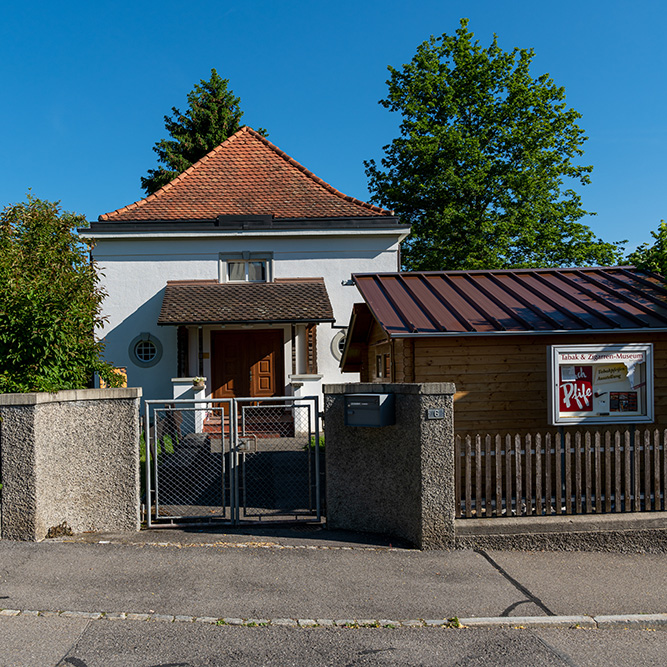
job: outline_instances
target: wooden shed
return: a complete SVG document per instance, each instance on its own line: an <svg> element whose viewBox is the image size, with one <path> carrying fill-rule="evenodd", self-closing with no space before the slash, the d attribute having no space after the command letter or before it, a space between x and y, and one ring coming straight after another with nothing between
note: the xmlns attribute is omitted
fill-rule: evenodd
<svg viewBox="0 0 667 667"><path fill-rule="evenodd" d="M352 277L364 301L354 306L341 366L344 372L360 372L362 382L423 382L450 381L455 383L455 429L458 434L517 432L536 432L569 424L583 428L645 423L667 429L667 284L660 276L629 267L357 274Z"/></svg>

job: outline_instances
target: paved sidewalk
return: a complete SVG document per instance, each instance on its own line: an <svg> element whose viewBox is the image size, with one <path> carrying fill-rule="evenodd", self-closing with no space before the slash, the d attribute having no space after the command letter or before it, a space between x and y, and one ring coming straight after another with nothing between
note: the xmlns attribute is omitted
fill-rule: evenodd
<svg viewBox="0 0 667 667"><path fill-rule="evenodd" d="M663 614L667 611L667 560L662 555L585 553L437 551L419 552L380 538L301 527L214 532L191 530L156 530L124 535L87 535L35 544L0 542L0 608L17 612L60 611L113 615L138 614L153 616L239 620L252 623L285 619L288 623L327 621L349 623L389 621L396 623L443 623L450 619L494 618L509 619L568 617Z"/></svg>

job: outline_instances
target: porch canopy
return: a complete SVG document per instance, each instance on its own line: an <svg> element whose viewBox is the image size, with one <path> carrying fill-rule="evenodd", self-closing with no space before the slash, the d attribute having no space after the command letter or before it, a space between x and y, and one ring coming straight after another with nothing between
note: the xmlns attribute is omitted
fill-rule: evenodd
<svg viewBox="0 0 667 667"><path fill-rule="evenodd" d="M334 322L333 311L323 278L302 278L297 279L277 279L273 282L261 283L220 283L214 280L168 281L165 290L158 325L169 326L219 324L306 323Z"/></svg>

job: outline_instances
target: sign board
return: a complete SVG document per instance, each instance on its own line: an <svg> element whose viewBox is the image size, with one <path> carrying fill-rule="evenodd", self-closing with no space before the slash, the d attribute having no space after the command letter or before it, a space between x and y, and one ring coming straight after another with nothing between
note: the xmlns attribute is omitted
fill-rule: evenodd
<svg viewBox="0 0 667 667"><path fill-rule="evenodd" d="M596 424L653 422L653 344L628 344L624 345L574 345L549 347L550 403L550 424L587 423Z"/></svg>

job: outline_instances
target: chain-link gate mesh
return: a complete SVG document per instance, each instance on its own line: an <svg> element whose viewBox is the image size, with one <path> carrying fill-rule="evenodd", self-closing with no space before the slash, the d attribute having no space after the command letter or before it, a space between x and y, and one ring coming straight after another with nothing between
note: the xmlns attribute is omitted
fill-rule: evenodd
<svg viewBox="0 0 667 667"><path fill-rule="evenodd" d="M271 517L296 518L310 516L317 512L316 443L312 420L312 406L308 404L262 404L256 405L239 402L239 497L241 517L265 520Z"/></svg>
<svg viewBox="0 0 667 667"><path fill-rule="evenodd" d="M162 520L205 519L225 522L314 519L320 519L319 482L319 426L316 399L283 398L262 402L256 400L228 399L213 402L180 400L169 402L146 401L146 459L145 470L148 525Z"/></svg>
<svg viewBox="0 0 667 667"><path fill-rule="evenodd" d="M211 408L208 404L173 403L154 407L152 412L150 448L151 469L152 513L154 519L167 518L207 518L230 519L230 483L229 476L230 464L229 429L225 432L224 407Z"/></svg>

